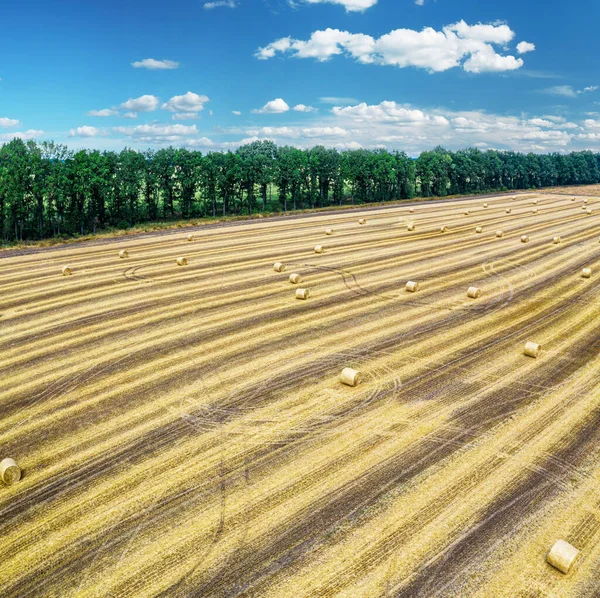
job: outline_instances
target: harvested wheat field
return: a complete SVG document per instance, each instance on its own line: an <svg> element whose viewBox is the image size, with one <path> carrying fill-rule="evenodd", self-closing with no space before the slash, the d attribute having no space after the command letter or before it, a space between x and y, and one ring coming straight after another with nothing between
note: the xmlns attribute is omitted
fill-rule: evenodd
<svg viewBox="0 0 600 598"><path fill-rule="evenodd" d="M11 485L0 484L0 595L4 597L322 597L589 597L600 596L600 209L588 214L567 195L542 192L419 204L355 210L208 227L178 231L48 249L3 252L0 261L1 458L10 457L20 466L23 478ZM580 554L567 575L545 562L556 541L568 541ZM298 301L289 273L299 274L307 299ZM345 367L356 371L343 384L340 376ZM600 205L600 189L587 205ZM526 356L526 343L541 347Z"/></svg>

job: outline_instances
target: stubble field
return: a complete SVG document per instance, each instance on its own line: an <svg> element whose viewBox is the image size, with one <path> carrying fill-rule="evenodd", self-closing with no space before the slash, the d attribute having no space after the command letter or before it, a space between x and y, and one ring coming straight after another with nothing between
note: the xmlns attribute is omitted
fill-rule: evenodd
<svg viewBox="0 0 600 598"><path fill-rule="evenodd" d="M600 188L586 187L566 195L543 192L328 213L160 233L50 249L9 251L0 255L0 457L14 457L23 469L23 479L12 487L0 485L0 595L4 597L352 597L589 598L600 594ZM545 563L546 552L561 537L581 550L581 558L567 576ZM340 371L348 366L362 371L365 381L355 388L339 384ZM528 340L543 345L538 360L522 354ZM294 298L297 286L311 290L307 301ZM405 292L409 279L421 283L418 293ZM470 286L481 288L480 299L466 297ZM290 284L289 273L302 274L303 284ZM272 270L276 260L287 265L284 274ZM584 266L594 269L590 280L580 276ZM188 266L176 266L179 256L188 258ZM587 197L592 215L581 208ZM73 275L61 276L65 264Z"/></svg>

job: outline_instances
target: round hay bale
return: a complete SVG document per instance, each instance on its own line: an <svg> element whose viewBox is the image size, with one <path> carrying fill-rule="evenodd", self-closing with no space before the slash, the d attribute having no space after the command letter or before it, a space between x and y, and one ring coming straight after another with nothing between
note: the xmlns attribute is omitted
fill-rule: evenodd
<svg viewBox="0 0 600 598"><path fill-rule="evenodd" d="M588 267L587 267L583 269L581 274L583 278L591 278L592 274L592 269Z"/></svg>
<svg viewBox="0 0 600 598"><path fill-rule="evenodd" d="M119 253L119 258L124 259L129 257L128 251L126 250L121 250Z"/></svg>
<svg viewBox="0 0 600 598"><path fill-rule="evenodd" d="M483 227L479 226L478 226L475 231L478 235L479 234L483 233Z"/></svg>
<svg viewBox="0 0 600 598"><path fill-rule="evenodd" d="M522 235L520 240L521 240L522 243L527 243L531 240L530 239L528 235Z"/></svg>
<svg viewBox="0 0 600 598"><path fill-rule="evenodd" d="M409 223L407 227L407 230L413 232L411 231L415 231L415 224L413 223Z"/></svg>
<svg viewBox="0 0 600 598"><path fill-rule="evenodd" d="M592 214L592 210L591 209L587 209L586 212L589 216L590 215Z"/></svg>
<svg viewBox="0 0 600 598"><path fill-rule="evenodd" d="M589 200L586 198L583 200L584 205L585 204L587 204Z"/></svg>
<svg viewBox="0 0 600 598"><path fill-rule="evenodd" d="M542 349L541 345L534 342L527 342L524 349L524 354L529 357L535 358L539 357Z"/></svg>
<svg viewBox="0 0 600 598"><path fill-rule="evenodd" d="M275 262L273 266L274 271L281 273L285 271L286 267L283 263L279 262Z"/></svg>
<svg viewBox="0 0 600 598"><path fill-rule="evenodd" d="M483 206L483 208L488 208L488 203L484 203Z"/></svg>
<svg viewBox="0 0 600 598"><path fill-rule="evenodd" d="M447 226L443 226L440 228L440 232L443 233L444 233L448 232L448 228Z"/></svg>
<svg viewBox="0 0 600 598"><path fill-rule="evenodd" d="M362 381L362 376L361 372L351 368L347 367L342 370L340 377L340 382L345 385L349 386L354 387L358 386Z"/></svg>
<svg viewBox="0 0 600 598"><path fill-rule="evenodd" d="M419 283L412 281L408 281L406 284L406 291L412 293L417 292L420 288L420 287Z"/></svg>
<svg viewBox="0 0 600 598"><path fill-rule="evenodd" d="M537 199L534 199L532 203L535 205L537 205L538 202Z"/></svg>
<svg viewBox="0 0 600 598"><path fill-rule="evenodd" d="M576 201L576 199L574 196L571 201Z"/></svg>
<svg viewBox="0 0 600 598"><path fill-rule="evenodd" d="M586 205L582 205L581 208L581 209L585 211L587 209Z"/></svg>
<svg viewBox="0 0 600 598"><path fill-rule="evenodd" d="M498 238L502 238L504 236L504 232L500 230L498 230L497 232L496 230L496 235L494 235Z"/></svg>
<svg viewBox="0 0 600 598"><path fill-rule="evenodd" d="M362 225L366 224L366 219L362 218L360 219L359 220L359 224Z"/></svg>
<svg viewBox="0 0 600 598"><path fill-rule="evenodd" d="M507 208L506 211L507 214L510 214L512 210L510 209L512 208Z"/></svg>
<svg viewBox="0 0 600 598"><path fill-rule="evenodd" d="M194 240L194 236L193 234L189 234L187 238L188 242L190 242Z"/></svg>
<svg viewBox="0 0 600 598"><path fill-rule="evenodd" d="M15 461L11 458L4 458L0 463L0 477L6 485L11 485L17 482L21 479L21 470Z"/></svg>
<svg viewBox="0 0 600 598"><path fill-rule="evenodd" d="M68 266L63 266L62 269L62 275L64 276L68 276L72 274L72 271L70 267Z"/></svg>
<svg viewBox="0 0 600 598"><path fill-rule="evenodd" d="M323 254L324 252L324 248L322 245L318 245L314 247L314 252L318 254Z"/></svg>
<svg viewBox="0 0 600 598"><path fill-rule="evenodd" d="M290 283L295 284L299 284L301 283L303 279L301 275L297 273L294 273L290 274L289 279Z"/></svg>
<svg viewBox="0 0 600 598"><path fill-rule="evenodd" d="M414 208L410 208L409 211L409 213L414 213L415 209L414 211Z"/></svg>
<svg viewBox="0 0 600 598"><path fill-rule="evenodd" d="M471 211L470 213L470 209L469 211L468 209L464 211L464 215L470 215Z"/></svg>
<svg viewBox="0 0 600 598"><path fill-rule="evenodd" d="M538 209L536 208L537 209L533 209L532 212L533 214L537 214L538 213Z"/></svg>
<svg viewBox="0 0 600 598"><path fill-rule="evenodd" d="M334 234L332 233L334 232L332 228L328 228L327 230L326 228L325 234L329 236Z"/></svg>
<svg viewBox="0 0 600 598"><path fill-rule="evenodd" d="M309 289L302 288L298 288L295 293L296 299L302 300L306 300L310 297L310 293Z"/></svg>
<svg viewBox="0 0 600 598"><path fill-rule="evenodd" d="M561 237L559 236L555 236L553 239L553 243L556 244L560 244L561 242Z"/></svg>
<svg viewBox="0 0 600 598"><path fill-rule="evenodd" d="M481 295L481 291L479 288L475 287L470 287L468 290L467 294L469 298L476 299L480 297Z"/></svg>
<svg viewBox="0 0 600 598"><path fill-rule="evenodd" d="M548 563L566 575L570 570L580 554L580 551L569 543L563 540L558 540L553 546L547 555L546 559Z"/></svg>
<svg viewBox="0 0 600 598"><path fill-rule="evenodd" d="M177 265L180 266L185 266L189 263L188 262L187 258L183 257L178 257L176 261Z"/></svg>

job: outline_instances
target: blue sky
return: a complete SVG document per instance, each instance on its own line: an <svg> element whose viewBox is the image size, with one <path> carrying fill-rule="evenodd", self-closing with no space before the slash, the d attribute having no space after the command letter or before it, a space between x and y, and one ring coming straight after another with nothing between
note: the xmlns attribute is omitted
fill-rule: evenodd
<svg viewBox="0 0 600 598"><path fill-rule="evenodd" d="M205 151L234 148L250 139L266 139L307 148L319 144L341 148L380 147L406 150L411 156L440 144L451 149L470 146L538 152L589 149L600 151L599 1L589 0L568 3L563 0L292 0L199 0L59 1L19 0L0 6L0 143L16 136L54 140L70 146L109 149L184 146Z"/></svg>

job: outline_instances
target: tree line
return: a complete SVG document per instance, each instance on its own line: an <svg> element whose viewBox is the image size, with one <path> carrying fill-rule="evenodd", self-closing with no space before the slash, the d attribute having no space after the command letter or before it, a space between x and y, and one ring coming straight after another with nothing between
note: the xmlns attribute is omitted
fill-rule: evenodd
<svg viewBox="0 0 600 598"><path fill-rule="evenodd" d="M413 198L513 190L600 182L600 155L588 151L539 155L471 148L454 152L438 147L413 159L403 152L365 149L341 151L320 146L305 150L289 146L281 147L270 141L257 141L233 151L206 153L171 147L141 152L126 148L120 152L91 150L71 151L64 145L47 142L24 141L18 138L0 147L0 230L3 243L95 233L101 229L130 227L138 223L167 220L294 210L357 203L380 202Z"/></svg>

